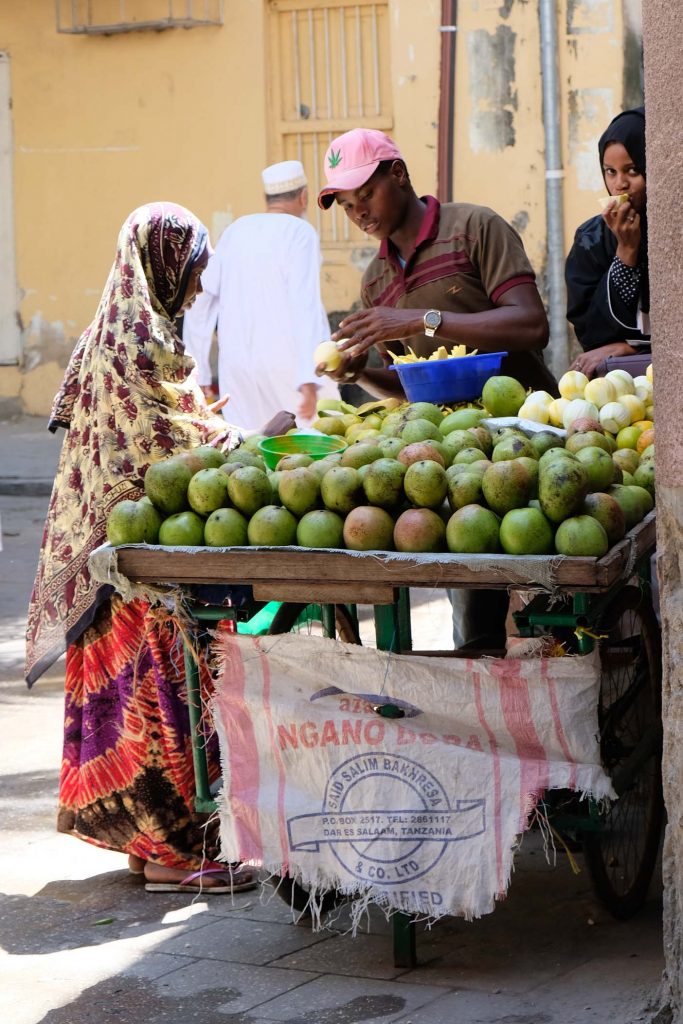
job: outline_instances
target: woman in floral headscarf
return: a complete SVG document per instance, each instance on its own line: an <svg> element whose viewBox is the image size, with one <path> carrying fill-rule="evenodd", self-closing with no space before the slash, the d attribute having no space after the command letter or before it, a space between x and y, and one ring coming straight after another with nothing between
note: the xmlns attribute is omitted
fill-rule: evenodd
<svg viewBox="0 0 683 1024"><path fill-rule="evenodd" d="M203 859L204 829L192 806L194 783L182 661L169 623L161 623L141 600L124 603L113 591L90 578L88 555L105 540L109 511L121 500L140 498L148 466L174 452L204 444L236 445L240 435L207 407L173 320L193 303L209 253L207 229L183 207L158 202L134 210L121 229L115 259L95 317L75 349L51 414L50 429L67 428L51 499L28 617L26 674L29 686L66 650L65 741L60 783L58 828L100 846L128 853L132 870L144 870L149 886L180 883L218 893L255 885L251 872L237 869L231 879ZM292 426L290 414L281 414L274 433Z"/></svg>

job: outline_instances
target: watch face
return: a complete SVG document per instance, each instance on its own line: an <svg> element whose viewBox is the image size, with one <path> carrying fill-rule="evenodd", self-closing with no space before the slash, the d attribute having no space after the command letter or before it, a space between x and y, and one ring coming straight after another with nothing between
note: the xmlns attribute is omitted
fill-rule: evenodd
<svg viewBox="0 0 683 1024"><path fill-rule="evenodd" d="M441 321L441 317L439 313L435 311L428 311L425 315L424 322L427 327L435 329L440 325Z"/></svg>

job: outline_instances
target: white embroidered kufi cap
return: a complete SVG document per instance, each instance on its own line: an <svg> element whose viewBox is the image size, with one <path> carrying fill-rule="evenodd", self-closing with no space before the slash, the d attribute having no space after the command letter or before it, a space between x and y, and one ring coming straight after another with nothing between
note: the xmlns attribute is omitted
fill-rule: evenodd
<svg viewBox="0 0 683 1024"><path fill-rule="evenodd" d="M269 196L274 196L300 189L308 183L302 163L296 160L288 160L271 165L262 171L262 178L265 194Z"/></svg>

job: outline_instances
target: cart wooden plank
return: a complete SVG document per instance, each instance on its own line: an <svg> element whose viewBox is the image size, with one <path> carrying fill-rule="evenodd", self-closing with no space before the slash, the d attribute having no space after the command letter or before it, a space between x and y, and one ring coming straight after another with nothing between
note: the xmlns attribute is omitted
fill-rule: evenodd
<svg viewBox="0 0 683 1024"><path fill-rule="evenodd" d="M351 583L319 581L303 582L273 579L264 582L252 584L254 598L258 601L273 601L303 603L330 604L341 603L354 604L393 605L397 599L397 592L394 586L361 582Z"/></svg>
<svg viewBox="0 0 683 1024"><path fill-rule="evenodd" d="M333 592L336 584L362 584L389 587L409 587L526 588L537 585L529 570L538 567L540 577L550 572L554 586L570 592L607 590L619 580L636 561L655 548L656 523L654 510L602 558L550 556L472 555L455 554L400 556L393 553L285 548L256 549L250 548L174 548L158 546L122 546L117 549L117 570L128 579L143 583L199 584L204 583L264 584L269 582L306 584L323 583ZM308 600L315 597L309 588Z"/></svg>

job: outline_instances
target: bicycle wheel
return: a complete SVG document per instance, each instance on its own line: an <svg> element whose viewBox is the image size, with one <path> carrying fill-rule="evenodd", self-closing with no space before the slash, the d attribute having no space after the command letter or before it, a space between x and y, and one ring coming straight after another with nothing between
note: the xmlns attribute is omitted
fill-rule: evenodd
<svg viewBox="0 0 683 1024"><path fill-rule="evenodd" d="M277 612L269 629L269 636L294 631L322 635L323 631L319 606L296 603L284 603ZM310 894L308 890L289 876L284 876L271 882L280 898L301 915L310 914ZM334 608L336 638L347 643L360 644L361 642L356 621L344 604L336 604ZM321 913L325 914L345 900L335 889L322 896Z"/></svg>
<svg viewBox="0 0 683 1024"><path fill-rule="evenodd" d="M607 608L599 624L599 632L607 636L600 641L601 681L598 713L602 761L618 795L602 816L599 830L584 835L584 852L597 894L615 918L627 919L637 912L645 900L656 862L664 816L661 771L661 649L659 628L648 597L634 586L624 587Z"/></svg>

